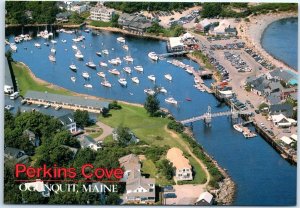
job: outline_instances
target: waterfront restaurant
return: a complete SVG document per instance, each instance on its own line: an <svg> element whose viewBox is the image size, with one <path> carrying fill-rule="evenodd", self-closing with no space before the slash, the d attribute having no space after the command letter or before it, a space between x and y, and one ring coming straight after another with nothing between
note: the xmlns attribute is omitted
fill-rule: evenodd
<svg viewBox="0 0 300 208"><path fill-rule="evenodd" d="M84 111L85 110L92 113L101 113L103 108L108 108L108 106L109 102L101 101L94 99L88 99L84 97L74 96L69 96L54 94L48 93L46 92L28 91L24 97L25 99L28 103L45 105L49 105L53 107L60 107L64 109L74 110L80 110Z"/></svg>

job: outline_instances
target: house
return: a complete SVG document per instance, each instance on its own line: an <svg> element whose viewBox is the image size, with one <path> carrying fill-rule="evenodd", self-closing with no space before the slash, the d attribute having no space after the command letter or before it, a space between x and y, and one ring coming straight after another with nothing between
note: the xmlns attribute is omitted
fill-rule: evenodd
<svg viewBox="0 0 300 208"><path fill-rule="evenodd" d="M56 21L63 22L68 22L69 20L70 15L71 17L71 13L69 12L60 12L62 13L58 13L56 16Z"/></svg>
<svg viewBox="0 0 300 208"><path fill-rule="evenodd" d="M290 88L285 88L281 90L281 99L284 100L289 97L294 97L293 93L294 94L297 95L297 87L292 87Z"/></svg>
<svg viewBox="0 0 300 208"><path fill-rule="evenodd" d="M120 167L123 167L124 169L124 174L122 179L120 180L122 181L126 181L131 173L135 170L140 171L141 167L141 165L137 156L133 154L129 154L121 158L119 158Z"/></svg>
<svg viewBox="0 0 300 208"><path fill-rule="evenodd" d="M293 134L289 137L292 139L297 142L297 135L295 134Z"/></svg>
<svg viewBox="0 0 300 208"><path fill-rule="evenodd" d="M73 155L73 157L74 159L78 151L78 148L71 147L66 145L61 145L61 146L70 150L71 152L72 150Z"/></svg>
<svg viewBox="0 0 300 208"><path fill-rule="evenodd" d="M10 68L8 61L7 57L6 59L5 57L5 72L4 89L4 93L7 94L11 94L15 92L13 91L15 91L13 82Z"/></svg>
<svg viewBox="0 0 300 208"><path fill-rule="evenodd" d="M195 31L202 32L208 31L209 27L210 27L211 23L208 19L204 19L199 22L200 23L195 24Z"/></svg>
<svg viewBox="0 0 300 208"><path fill-rule="evenodd" d="M146 32L146 30L152 26L151 21L146 18L145 16L132 14L122 13L124 14L121 14L118 20L118 24L124 29L130 32L142 35L142 34Z"/></svg>
<svg viewBox="0 0 300 208"><path fill-rule="evenodd" d="M236 28L228 27L230 28L225 28L225 34L231 35L232 36L236 36L237 34L237 32Z"/></svg>
<svg viewBox="0 0 300 208"><path fill-rule="evenodd" d="M90 17L91 20L102 21L107 22L111 21L113 16L115 12L113 9L110 9L103 6L98 6L91 8L90 13L91 14Z"/></svg>
<svg viewBox="0 0 300 208"><path fill-rule="evenodd" d="M68 4L67 5L67 10L79 13L80 15L83 11L84 12L88 10L88 2L80 1L75 1L77 2L72 2Z"/></svg>
<svg viewBox="0 0 300 208"><path fill-rule="evenodd" d="M279 139L287 145L290 145L293 141L293 140L286 136L283 136Z"/></svg>
<svg viewBox="0 0 300 208"><path fill-rule="evenodd" d="M269 105L274 105L279 104L283 101L281 101L280 92L275 92L277 93L272 93L268 95L267 95L266 99L266 103Z"/></svg>
<svg viewBox="0 0 300 208"><path fill-rule="evenodd" d="M171 52L176 52L183 51L184 49L184 44L181 37L170 37L168 41L167 47L168 45L168 51Z"/></svg>
<svg viewBox="0 0 300 208"><path fill-rule="evenodd" d="M98 149L102 149L102 147L98 144L96 142L93 138L83 135L78 137L77 138L77 139L80 143L82 149L87 148L89 148L95 151L100 150Z"/></svg>
<svg viewBox="0 0 300 208"><path fill-rule="evenodd" d="M273 124L279 127L284 128L290 127L294 125L297 125L297 121L294 120L286 117L282 114L278 114L280 115L272 115L271 117Z"/></svg>
<svg viewBox="0 0 300 208"><path fill-rule="evenodd" d="M26 129L23 133L23 135L28 136L29 140L32 144L32 145L36 147L40 146L40 140L38 136L31 131L27 129L27 131Z"/></svg>
<svg viewBox="0 0 300 208"><path fill-rule="evenodd" d="M230 28L230 22L227 20L222 20L217 27L212 27L209 32L209 34L217 36L218 35L224 35L226 34L225 30L228 28Z"/></svg>
<svg viewBox="0 0 300 208"><path fill-rule="evenodd" d="M65 128L70 131L71 134L75 134L78 133L78 129L75 121L74 118L73 114L69 113L70 114L67 114L58 118Z"/></svg>
<svg viewBox="0 0 300 208"><path fill-rule="evenodd" d="M183 153L180 149L176 148L172 148L168 150L167 154L167 158L172 164L173 162L173 167L175 167L176 168L175 173L175 178L177 181L186 180L193 180L192 170L192 166L189 164L189 160L188 159L184 157Z"/></svg>
<svg viewBox="0 0 300 208"><path fill-rule="evenodd" d="M131 139L127 144L127 145L132 144L138 143L139 141L139 139L135 136L133 132L130 131L129 134L131 135ZM119 136L118 135L116 129L114 129L112 133L113 139L116 141L118 141Z"/></svg>
<svg viewBox="0 0 300 208"><path fill-rule="evenodd" d="M27 162L29 158L25 153L23 150L11 147L4 147L4 157L8 159L14 159L18 161L19 162Z"/></svg>
<svg viewBox="0 0 300 208"><path fill-rule="evenodd" d="M280 103L282 104L278 104L270 105L269 110L269 114L271 115L275 115L282 114L287 117L289 118L293 116L293 106L291 104L285 103Z"/></svg>
<svg viewBox="0 0 300 208"><path fill-rule="evenodd" d="M203 206L207 206L208 204L208 206L212 205L213 201L213 195L206 191L206 192L201 193L195 204L196 205Z"/></svg>
<svg viewBox="0 0 300 208"><path fill-rule="evenodd" d="M275 69L269 73L270 76L275 79L283 81L288 84L290 81L293 85L296 79L297 81L297 74L295 74L287 70L284 70L280 68L276 68L278 69Z"/></svg>

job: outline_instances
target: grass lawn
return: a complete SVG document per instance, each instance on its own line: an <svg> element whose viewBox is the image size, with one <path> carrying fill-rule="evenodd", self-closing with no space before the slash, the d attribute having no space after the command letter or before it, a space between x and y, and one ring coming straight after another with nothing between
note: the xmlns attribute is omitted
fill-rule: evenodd
<svg viewBox="0 0 300 208"><path fill-rule="evenodd" d="M54 89L50 87L49 88L49 84L42 84L37 82L33 79L31 77L27 68L21 64L16 62L12 62L12 65L13 71L17 81L19 90L21 95L24 96L28 90L32 90L37 91L44 92L46 91L50 93L66 95L71 95L71 94L68 90L62 89Z"/></svg>
<svg viewBox="0 0 300 208"><path fill-rule="evenodd" d="M112 25L112 23L110 22L96 21L92 21L91 20L90 25L97 27L111 27Z"/></svg>
<svg viewBox="0 0 300 208"><path fill-rule="evenodd" d="M95 138L99 137L103 132L103 130L101 129L97 129L96 132L93 132L89 134L90 137Z"/></svg>

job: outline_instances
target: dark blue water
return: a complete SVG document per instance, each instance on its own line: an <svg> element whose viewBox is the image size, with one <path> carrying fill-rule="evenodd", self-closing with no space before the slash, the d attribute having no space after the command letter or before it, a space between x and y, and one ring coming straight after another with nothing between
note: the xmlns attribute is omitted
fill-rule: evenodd
<svg viewBox="0 0 300 208"><path fill-rule="evenodd" d="M71 48L73 35L63 34L55 35L58 42L57 47L56 64L52 64L48 59L50 48L43 45L41 49L33 47L34 41L45 42L41 39L35 40L18 44L18 52L12 55L15 60L24 62L30 67L37 77L74 91L108 98L138 103L143 103L145 99L144 89L155 85L146 77L151 74L155 74L157 79L156 85L165 87L168 91L168 95L159 95L162 107L168 108L178 120L202 114L207 111L207 105L211 106L213 112L229 110L225 105L219 105L218 101L211 95L197 90L193 87L193 77L181 69L169 64L165 60L161 60L157 63L152 62L147 55L151 50L160 53L166 53L166 43L162 41L141 39L126 37L126 41L129 46L129 53L134 59L134 63L128 66L143 65L144 73L140 74L133 70L132 76L138 76L140 80L140 85L133 84L127 75L128 87L124 88L119 85L115 76L109 74L106 69L101 69L97 66L97 71L105 71L107 78L114 86L110 89L105 88L100 85L100 78L96 75L96 71L86 67L84 63L91 59L96 63L117 57L123 57L127 54L115 39L121 35L105 32L98 35L83 33L87 38L84 42L86 49L80 48L85 57L85 61L77 61ZM212 156L219 162L222 167L226 168L238 186L235 205L295 205L296 199L296 167L292 166L282 158L259 136L251 140L246 140L242 135L233 129L227 117L214 119L210 130L205 128L202 122L195 122L194 127L194 132L197 139ZM92 77L90 81L94 88L89 90L82 86L86 82L81 75L81 71L88 71ZM164 100L166 96L172 96L178 101L180 106L176 107L166 104ZM95 52L103 49L110 49L109 57L96 57ZM68 66L73 62L80 68L77 73L72 72ZM185 58L180 58L183 62L199 68L197 64ZM163 75L168 73L172 74L173 78L172 83L165 80ZM121 66L114 67L121 71L123 67L129 65L123 62ZM75 84L70 80L70 76L76 76L77 80ZM68 39L66 44L61 43L61 39ZM191 102L185 101L186 97L192 98ZM13 36L8 36L8 37L11 41ZM29 48L24 51L24 47Z"/></svg>
<svg viewBox="0 0 300 208"><path fill-rule="evenodd" d="M276 58L284 62L293 68L297 70L298 68L298 59L297 61L298 53L298 18L290 18L288 19L284 19L271 23L265 30L261 40L262 45L265 50Z"/></svg>

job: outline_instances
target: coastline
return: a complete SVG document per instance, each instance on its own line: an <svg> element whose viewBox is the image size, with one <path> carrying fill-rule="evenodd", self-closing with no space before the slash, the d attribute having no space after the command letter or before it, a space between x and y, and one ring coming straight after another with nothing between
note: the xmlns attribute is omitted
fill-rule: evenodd
<svg viewBox="0 0 300 208"><path fill-rule="evenodd" d="M298 74L297 70L291 67L283 61L278 59L264 49L261 44L261 40L265 30L270 24L274 22L282 19L293 18L297 18L299 14L295 13L282 12L280 13L270 13L256 16L252 15L249 16L249 23L244 20L237 26L238 33L240 37L244 40L247 46L248 47L253 49L268 61L277 67L292 71L293 73L297 73Z"/></svg>

